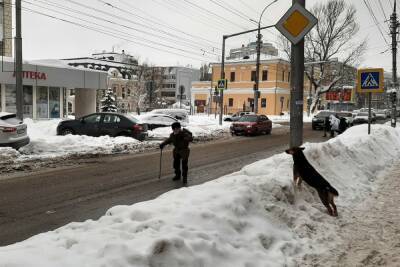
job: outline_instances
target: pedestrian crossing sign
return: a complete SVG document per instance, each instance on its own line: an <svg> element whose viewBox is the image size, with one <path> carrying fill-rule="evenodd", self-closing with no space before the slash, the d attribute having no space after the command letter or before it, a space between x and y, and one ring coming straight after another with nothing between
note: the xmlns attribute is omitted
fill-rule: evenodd
<svg viewBox="0 0 400 267"><path fill-rule="evenodd" d="M378 68L374 69L359 69L358 72L357 91L360 93L380 93L384 92L384 82L383 69L381 68Z"/></svg>
<svg viewBox="0 0 400 267"><path fill-rule="evenodd" d="M227 89L227 79L220 79L219 81L218 79L217 87L218 89L223 90Z"/></svg>

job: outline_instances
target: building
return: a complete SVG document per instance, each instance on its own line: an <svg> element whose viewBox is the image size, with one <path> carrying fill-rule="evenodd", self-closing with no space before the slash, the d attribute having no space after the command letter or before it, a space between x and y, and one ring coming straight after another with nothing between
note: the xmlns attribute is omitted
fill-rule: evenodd
<svg viewBox="0 0 400 267"><path fill-rule="evenodd" d="M0 0L0 39L1 37L0 44L1 50L0 52L1 56L10 57L12 57L12 7L11 0Z"/></svg>
<svg viewBox="0 0 400 267"><path fill-rule="evenodd" d="M243 45L239 48L235 48L230 50L230 54L227 58L227 60L231 60L249 58L253 58L256 56L257 52L257 42L252 42L247 45L247 46ZM274 47L271 43L261 43L260 52L261 55L279 56L278 55L278 49Z"/></svg>
<svg viewBox="0 0 400 267"><path fill-rule="evenodd" d="M190 103L192 82L200 80L200 71L201 70L187 67L172 66L170 67L163 67L163 78L162 87L158 96L166 100L168 104L172 104L181 100L184 103Z"/></svg>
<svg viewBox="0 0 400 267"><path fill-rule="evenodd" d="M118 111L123 113L135 111L139 101L133 92L139 88L139 84L136 74L139 68L137 59L123 51L121 53L104 51L100 53L94 53L91 57L87 57L63 59L63 61L70 66L78 68L84 68L104 71L108 73L107 86L108 88L113 90L116 97ZM97 97L97 110L99 110L101 106L100 101L106 92L104 90L98 92ZM71 95L71 107L73 104L73 95ZM72 90L70 94L74 94Z"/></svg>
<svg viewBox="0 0 400 267"><path fill-rule="evenodd" d="M69 66L58 60L44 60L40 61L24 61L23 68L23 118L42 119L60 118L68 116L68 99L67 92L72 89L75 93L75 116L80 117L92 113L96 111L96 91L106 88L107 73L94 70L77 69ZM4 58L2 63L3 70L0 74L0 111L7 112L16 113L16 92L14 68L14 58Z"/></svg>
<svg viewBox="0 0 400 267"><path fill-rule="evenodd" d="M260 74L259 89L260 95L258 103L258 113L268 115L278 115L289 110L290 92L290 63L287 61L278 57L270 56L263 56L260 62ZM225 64L225 75L228 80L228 89L224 91L224 114L230 114L243 110L254 111L254 90L256 71L256 64L255 60L249 59L242 59L240 60L228 60ZM221 63L212 63L212 87L210 82L199 82L193 83L192 90L192 104L196 110L206 110L206 105L212 113L215 112L215 105L216 98L214 94L214 89L210 90L215 87L220 76L221 67Z"/></svg>

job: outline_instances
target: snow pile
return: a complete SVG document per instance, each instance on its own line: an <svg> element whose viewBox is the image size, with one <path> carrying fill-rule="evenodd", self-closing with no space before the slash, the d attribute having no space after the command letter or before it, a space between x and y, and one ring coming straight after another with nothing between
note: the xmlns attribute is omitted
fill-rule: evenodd
<svg viewBox="0 0 400 267"><path fill-rule="evenodd" d="M273 122L289 122L290 120L290 114L288 113L283 114L285 115L268 115L268 118ZM311 122L314 115L312 114L311 113L309 117L306 112L304 113L303 114L303 122Z"/></svg>
<svg viewBox="0 0 400 267"><path fill-rule="evenodd" d="M292 157L283 153L247 166L238 172L198 186L171 191L154 200L135 204L131 206L115 206L97 221L90 220L80 223L72 223L54 231L35 236L23 242L0 248L0 258L3 265L17 267L39 266L46 267L58 266L62 267L89 266L156 266L192 266L218 267L247 266L297 266L298 262L308 255L321 253L325 250L334 248L338 240L335 232L338 227L336 218L328 216L315 191L304 184L300 191L292 187ZM366 135L367 129L364 125L351 128L342 135L325 143L315 144L306 144L305 154L310 161L340 193L337 201L339 214L361 202L370 191L374 189L376 181L382 176L381 171L391 164L400 154L400 131L386 126L373 125L371 136Z"/></svg>
<svg viewBox="0 0 400 267"><path fill-rule="evenodd" d="M229 133L229 128L231 124L230 122L223 122L221 126L219 124L219 117L215 118L214 116L200 115L190 115L189 118L189 124L184 126L187 129L192 132L195 140L204 140L211 139L225 135ZM148 134L156 139L168 137L172 132L170 127L164 127L160 128L156 128Z"/></svg>

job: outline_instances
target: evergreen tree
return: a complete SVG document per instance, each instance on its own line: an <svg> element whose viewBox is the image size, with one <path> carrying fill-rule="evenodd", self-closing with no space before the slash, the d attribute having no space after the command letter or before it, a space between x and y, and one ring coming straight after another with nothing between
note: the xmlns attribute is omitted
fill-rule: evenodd
<svg viewBox="0 0 400 267"><path fill-rule="evenodd" d="M101 101L102 106L101 107L101 111L104 112L117 112L116 101L113 91L110 89L108 89L105 94L105 95Z"/></svg>

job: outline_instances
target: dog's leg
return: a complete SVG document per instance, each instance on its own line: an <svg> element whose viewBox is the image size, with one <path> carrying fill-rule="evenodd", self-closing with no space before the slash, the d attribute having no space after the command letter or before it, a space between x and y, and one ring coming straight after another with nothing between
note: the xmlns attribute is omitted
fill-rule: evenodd
<svg viewBox="0 0 400 267"><path fill-rule="evenodd" d="M329 197L329 204L332 206L333 210L333 216L337 216L336 217L338 216L337 208L334 202L334 196L331 192L327 193L329 194L328 199Z"/></svg>
<svg viewBox="0 0 400 267"><path fill-rule="evenodd" d="M327 208L329 215L334 216L334 212L332 208L329 204L329 192L325 190L317 189L318 194L324 206Z"/></svg>
<svg viewBox="0 0 400 267"><path fill-rule="evenodd" d="M302 179L298 171L298 168L294 163L293 168L293 178L295 186L296 187L300 188L301 186Z"/></svg>

